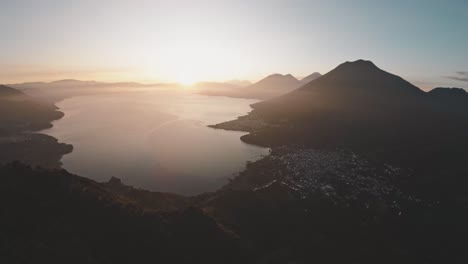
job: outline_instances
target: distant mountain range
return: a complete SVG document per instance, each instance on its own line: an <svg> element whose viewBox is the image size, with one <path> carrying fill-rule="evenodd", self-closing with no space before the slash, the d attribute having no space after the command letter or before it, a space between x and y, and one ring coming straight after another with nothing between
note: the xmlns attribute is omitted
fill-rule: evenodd
<svg viewBox="0 0 468 264"><path fill-rule="evenodd" d="M272 74L261 80L247 87L247 93L250 93L253 98L261 99L270 98L289 92L301 86L301 82L290 74L283 75L281 74Z"/></svg>
<svg viewBox="0 0 468 264"><path fill-rule="evenodd" d="M235 84L224 82L199 82L192 85L192 88L196 91L217 91L228 92L233 90L240 89L243 87Z"/></svg>
<svg viewBox="0 0 468 264"><path fill-rule="evenodd" d="M225 82L225 83L231 84L239 86L248 86L252 84L252 82L245 80L230 80Z"/></svg>
<svg viewBox="0 0 468 264"><path fill-rule="evenodd" d="M170 83L163 83L147 84L143 84L135 82L121 82L111 83L107 82L87 81L78 80L70 79L61 80L50 82L30 82L15 84L8 84L8 86L19 89L38 88L42 89L53 88L68 88L91 87L142 87L165 86L174 86L180 84Z"/></svg>
<svg viewBox="0 0 468 264"><path fill-rule="evenodd" d="M4 85L0 85L0 98L6 99L5 98L5 97L14 96L20 96L25 95L20 91L15 89Z"/></svg>
<svg viewBox="0 0 468 264"><path fill-rule="evenodd" d="M300 80L301 86L306 84L316 79L321 76L321 74L317 72L315 72L305 77Z"/></svg>
<svg viewBox="0 0 468 264"><path fill-rule="evenodd" d="M257 99L269 99L286 93L298 88L307 83L321 76L320 73L314 73L300 80L289 74L284 75L280 74L272 74L257 82L250 85L241 87L239 86L232 86L232 84L221 84L216 87L207 85L205 86L202 85L198 86L200 93L207 95L218 96L224 96L240 98Z"/></svg>
<svg viewBox="0 0 468 264"><path fill-rule="evenodd" d="M55 102L65 98L80 95L93 94L97 93L108 92L114 89L129 88L143 88L147 87L160 88L173 88L182 87L182 85L174 83L143 84L135 82L122 82L112 83L92 81L85 81L69 79L50 82L31 82L15 84L7 84L9 86L22 91L25 93L42 100Z"/></svg>
<svg viewBox="0 0 468 264"><path fill-rule="evenodd" d="M321 76L320 73L316 72L300 80L289 74L284 75L278 74L273 74L253 84L249 81L241 80L232 80L224 82L198 82L192 86L192 90L201 94L216 96L224 96L240 98L259 99L266 99L278 96L293 90ZM85 81L70 79L65 79L51 82L30 82L15 84L8 84L8 86L22 91L25 93L43 100L54 102L65 98L80 95L108 92L109 89L130 88L180 88L184 85L176 83L165 83L143 84L135 82L120 82L114 83L91 81Z"/></svg>

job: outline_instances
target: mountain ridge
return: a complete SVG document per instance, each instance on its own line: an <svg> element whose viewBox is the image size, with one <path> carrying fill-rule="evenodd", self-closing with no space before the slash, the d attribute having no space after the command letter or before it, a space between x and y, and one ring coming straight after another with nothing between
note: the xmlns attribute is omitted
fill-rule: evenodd
<svg viewBox="0 0 468 264"><path fill-rule="evenodd" d="M43 102L20 91L11 87L3 85L0 85L0 134L7 134L30 130L39 130L51 127L51 121L56 120L62 117L63 113L58 111L56 106L54 104Z"/></svg>
<svg viewBox="0 0 468 264"><path fill-rule="evenodd" d="M304 85L322 76L323 75L318 72L315 72L305 77L300 80L302 86L303 85Z"/></svg>
<svg viewBox="0 0 468 264"><path fill-rule="evenodd" d="M382 70L370 61L360 60L341 64L331 71L317 79L287 94L257 103L252 105L253 111L247 115L236 120L214 125L215 128L246 131L250 133L242 137L243 142L269 147L285 144L303 144L314 147L336 147L349 148L371 154L383 159L389 159L398 165L405 166L413 165L426 173L428 166L423 161L427 159L436 162L451 164L459 161L466 156L453 156L453 149L464 153L462 146L465 145L468 132L468 102L464 92L457 90L437 90L433 92L425 92L402 78ZM435 161L433 157L428 157L429 153L437 153L436 157L441 157L439 153L445 153L445 157ZM454 96L434 96L438 93L447 93ZM453 166L459 168L458 164Z"/></svg>
<svg viewBox="0 0 468 264"><path fill-rule="evenodd" d="M354 62L346 62L337 66L333 70L289 93L269 100L263 101L253 105L254 109L269 108L282 108L283 111L307 111L315 109L327 109L334 111L343 108L366 108L375 110L380 108L393 106L398 108L404 105L408 107L416 97L423 95L424 91L413 85L402 78L382 70L370 61L359 60Z"/></svg>
<svg viewBox="0 0 468 264"><path fill-rule="evenodd" d="M18 95L22 95L25 94L20 91L11 87L5 85L1 85L0 83L0 96L7 96Z"/></svg>
<svg viewBox="0 0 468 264"><path fill-rule="evenodd" d="M298 79L291 74L283 74L277 73L271 74L250 85L244 86L236 85L228 82L224 83L202 82L197 84L196 87L199 88L201 94L212 96L225 96L237 98L256 99L263 100L272 98L286 93L298 88L304 84L303 80L307 81L317 77L320 74L316 72L300 80Z"/></svg>

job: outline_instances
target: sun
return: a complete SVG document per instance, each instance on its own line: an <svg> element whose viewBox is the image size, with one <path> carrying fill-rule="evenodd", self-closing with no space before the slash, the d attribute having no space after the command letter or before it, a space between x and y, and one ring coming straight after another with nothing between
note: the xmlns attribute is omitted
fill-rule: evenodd
<svg viewBox="0 0 468 264"><path fill-rule="evenodd" d="M208 36L204 37L194 33L199 31L195 31L176 34L180 37L173 40L162 44L164 48L160 47L164 52L160 54L158 53L151 56L155 59L148 60L148 67L153 73L157 73L164 79L179 83L186 87L190 87L199 82L221 80L225 79L237 72L240 67L245 61L240 59L239 51L235 47L231 47L229 43L225 43L216 38Z"/></svg>
<svg viewBox="0 0 468 264"><path fill-rule="evenodd" d="M181 76L177 78L177 81L185 86L190 86L194 85L197 81L197 80L189 76Z"/></svg>
<svg viewBox="0 0 468 264"><path fill-rule="evenodd" d="M176 78L177 82L182 84L185 86L191 86L197 82L198 81L198 73L193 70L186 69L188 70L184 70L178 73Z"/></svg>

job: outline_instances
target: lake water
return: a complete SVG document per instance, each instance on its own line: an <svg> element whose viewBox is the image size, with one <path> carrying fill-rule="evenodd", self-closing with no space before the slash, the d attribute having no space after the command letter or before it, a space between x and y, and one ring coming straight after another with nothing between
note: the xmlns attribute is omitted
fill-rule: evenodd
<svg viewBox="0 0 468 264"><path fill-rule="evenodd" d="M109 180L111 176L119 177L124 183L139 188L156 191L171 192L190 195L215 190L227 183L228 179L245 168L246 162L259 159L269 154L269 149L246 144L240 141L240 136L246 133L211 129L207 125L234 119L238 116L244 115L252 109L248 106L256 100L237 99L222 97L212 97L193 94L188 91L152 90L143 90L72 97L56 104L65 115L62 119L55 121L52 128L41 132L57 138L61 142L72 144L74 148L73 152L62 158L63 167L70 172L93 179L100 182Z"/></svg>

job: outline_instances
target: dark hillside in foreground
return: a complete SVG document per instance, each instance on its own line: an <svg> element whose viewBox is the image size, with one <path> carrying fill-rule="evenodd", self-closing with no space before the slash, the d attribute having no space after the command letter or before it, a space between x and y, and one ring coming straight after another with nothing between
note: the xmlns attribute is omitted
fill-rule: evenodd
<svg viewBox="0 0 468 264"><path fill-rule="evenodd" d="M147 263L158 262L174 264L183 263L242 263L263 264L290 263L389 263L462 263L468 257L462 247L468 219L467 207L433 200L421 200L418 196L399 188L399 178L407 173L394 167L365 160L351 152L341 151L321 151L291 147L280 149L264 160L249 165L248 169L230 184L218 191L190 198L169 194L148 192L122 185L117 179L101 184L63 171L35 169L16 163L0 167L0 224L4 227L0 231L0 262L5 263Z"/></svg>
<svg viewBox="0 0 468 264"><path fill-rule="evenodd" d="M7 263L176 263L240 263L242 257L235 238L220 228L214 220L195 207L189 207L167 211L160 211L153 207L149 208L136 203L134 198L110 192L106 187L93 181L70 174L62 170L51 171L41 170L33 170L29 167L16 163L0 168L0 226L0 263ZM178 199L170 195L166 199ZM160 198L165 195L159 194Z"/></svg>

